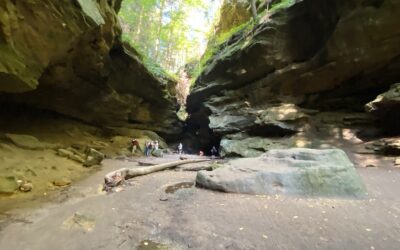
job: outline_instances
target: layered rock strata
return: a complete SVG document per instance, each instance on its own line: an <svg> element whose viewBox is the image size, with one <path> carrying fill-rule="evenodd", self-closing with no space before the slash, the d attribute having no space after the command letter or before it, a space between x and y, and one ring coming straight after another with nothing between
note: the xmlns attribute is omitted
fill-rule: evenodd
<svg viewBox="0 0 400 250"><path fill-rule="evenodd" d="M364 112L363 106L400 79L400 31L398 27L400 20L400 2L395 0L368 1L354 0L347 1L337 0L302 0L289 7L278 11L265 18L250 31L245 30L235 35L225 43L221 45L198 80L196 87L188 99L188 110L190 114L189 126L198 138L200 147L209 147L217 141L227 139L238 133L264 137L291 135L298 132L319 111ZM294 110L299 113L289 119L281 119L287 112L295 114Z"/></svg>
<svg viewBox="0 0 400 250"><path fill-rule="evenodd" d="M154 75L143 65L141 56L133 49L121 42L121 30L117 15L121 0L91 0L57 1L52 0L40 1L15 1L7 0L0 3L0 97L1 103L24 104L37 108L54 111L58 113L100 126L125 126L129 122L135 127L148 129L167 134L178 133L179 127L175 114L175 103L173 96L174 81L168 79L162 79Z"/></svg>

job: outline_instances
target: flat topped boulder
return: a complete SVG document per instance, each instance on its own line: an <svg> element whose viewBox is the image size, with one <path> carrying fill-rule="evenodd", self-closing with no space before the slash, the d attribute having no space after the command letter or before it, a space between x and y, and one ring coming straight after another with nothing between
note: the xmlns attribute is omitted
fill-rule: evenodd
<svg viewBox="0 0 400 250"><path fill-rule="evenodd" d="M211 171L201 171L197 173L196 184L204 188L226 192L253 194L281 194L301 196L344 197L352 197L361 198L366 196L366 192L365 187L353 164L350 161L344 151L337 149L327 149L323 150L299 148L294 148L290 149L283 149L271 150L259 157L238 159L230 161L224 167Z"/></svg>
<svg viewBox="0 0 400 250"><path fill-rule="evenodd" d="M42 142L40 141L35 137L30 135L18 134L11 134L9 133L4 135L10 140L17 146L24 149L34 150L53 149L59 147L59 145L55 144Z"/></svg>

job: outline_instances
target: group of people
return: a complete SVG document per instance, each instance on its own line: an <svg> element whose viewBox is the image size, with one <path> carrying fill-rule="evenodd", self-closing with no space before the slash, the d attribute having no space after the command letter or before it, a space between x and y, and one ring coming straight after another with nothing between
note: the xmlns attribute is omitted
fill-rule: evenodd
<svg viewBox="0 0 400 250"><path fill-rule="evenodd" d="M210 151L212 159L213 158L214 158L218 156L218 151L216 147L217 146L213 146ZM178 146L178 154L183 154L183 147L182 143L179 143ZM201 149L199 152L199 156L204 156L204 153Z"/></svg>
<svg viewBox="0 0 400 250"><path fill-rule="evenodd" d="M159 141L157 140L153 141L147 141L145 144L144 154L147 156L150 156L154 150L158 150L159 148ZM131 142L132 150L132 155L136 154L136 152L139 148L140 150L139 142L136 140L138 139L133 138Z"/></svg>
<svg viewBox="0 0 400 250"><path fill-rule="evenodd" d="M145 148L144 153L147 157L151 155L153 151L158 150L159 148L159 144L158 140L154 140L156 141L147 141L145 144Z"/></svg>
<svg viewBox="0 0 400 250"><path fill-rule="evenodd" d="M150 156L153 152L154 151L159 149L159 141L157 140L153 141L147 141L145 144L144 153L146 157ZM137 150L140 149L139 143L137 139L133 138L131 141L132 153L132 155L135 155ZM218 151L216 147L214 146L213 146L210 151L212 159L213 158L217 156L218 156ZM181 142L178 144L177 151L179 155L180 155L184 153L183 149L183 145ZM203 151L199 151L199 155L203 157L204 153Z"/></svg>

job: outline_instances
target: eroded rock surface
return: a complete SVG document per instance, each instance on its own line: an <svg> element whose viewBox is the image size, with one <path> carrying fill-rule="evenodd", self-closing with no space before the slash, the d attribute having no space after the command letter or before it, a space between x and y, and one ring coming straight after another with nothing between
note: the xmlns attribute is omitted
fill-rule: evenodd
<svg viewBox="0 0 400 250"><path fill-rule="evenodd" d="M279 139L272 139L260 137L253 137L246 135L239 134L231 136L223 137L220 144L220 149L219 153L221 157L256 157L271 149L278 149L289 148L295 145L293 143L291 140Z"/></svg>
<svg viewBox="0 0 400 250"><path fill-rule="evenodd" d="M229 162L227 166L222 167L210 172L208 171L202 171L197 174L196 183L200 186L210 189L235 193L260 194L279 194L309 196L332 196L355 197L364 197L366 193L363 183L354 166L343 151L338 149L321 150L292 148L294 149L271 150L257 158L249 158L233 160Z"/></svg>
<svg viewBox="0 0 400 250"><path fill-rule="evenodd" d="M366 104L367 111L377 116L380 120L382 125L387 128L390 133L394 133L399 132L400 128L400 83L392 85L388 91L381 94L376 97L376 99Z"/></svg>
<svg viewBox="0 0 400 250"><path fill-rule="evenodd" d="M15 145L24 149L36 150L51 149L55 149L55 148L59 147L59 145L48 143L43 142L39 141L36 137L30 135L14 134L6 134L5 136L15 144Z"/></svg>
<svg viewBox="0 0 400 250"><path fill-rule="evenodd" d="M318 112L337 111L353 113L365 111L363 106L400 79L400 32L398 27L400 12L400 2L396 0L372 1L302 0L287 8L280 9L258 23L253 30L245 29L220 46L197 81L196 87L188 98L189 124L202 147L210 147L210 141L217 141L228 134L246 132L251 136L269 137L274 136L286 136L303 130L307 120L312 120ZM289 111L287 120L273 119L281 117L270 114L284 108L301 111L293 117ZM354 117L345 122L351 125L367 121L371 126L372 118L368 121L362 117ZM391 107L389 113L397 112Z"/></svg>
<svg viewBox="0 0 400 250"><path fill-rule="evenodd" d="M141 56L133 49L121 41L121 30L117 15L121 0L104 0L54 1L15 1L7 0L0 3L0 76L0 99L2 103L23 104L73 117L103 127L113 125L124 126L129 122L133 127L144 128L167 134L179 133L180 126L175 114L175 103L173 99L174 81L154 75L143 65Z"/></svg>

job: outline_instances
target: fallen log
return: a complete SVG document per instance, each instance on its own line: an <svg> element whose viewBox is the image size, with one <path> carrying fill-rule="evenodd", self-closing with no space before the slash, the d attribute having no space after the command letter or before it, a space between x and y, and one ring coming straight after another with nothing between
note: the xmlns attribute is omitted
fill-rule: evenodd
<svg viewBox="0 0 400 250"><path fill-rule="evenodd" d="M114 187L119 185L125 180L138 176L145 175L155 172L161 171L170 168L185 164L196 163L200 162L209 161L209 159L189 159L187 160L183 160L165 163L151 166L147 167L135 168L122 168L115 171L109 173L105 175L105 185L109 187Z"/></svg>
<svg viewBox="0 0 400 250"><path fill-rule="evenodd" d="M200 166L196 166L184 167L180 167L175 170L178 171L192 171L194 172L204 170L209 171L213 170L212 166L208 165L202 165Z"/></svg>

